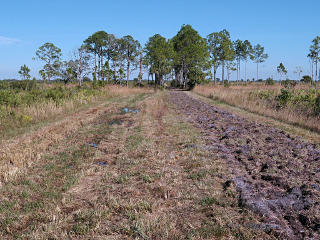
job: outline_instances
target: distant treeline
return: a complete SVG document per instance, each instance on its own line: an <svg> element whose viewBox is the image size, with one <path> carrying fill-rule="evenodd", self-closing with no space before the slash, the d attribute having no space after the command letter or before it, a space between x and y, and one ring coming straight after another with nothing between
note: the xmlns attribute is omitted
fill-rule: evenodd
<svg viewBox="0 0 320 240"><path fill-rule="evenodd" d="M45 43L37 50L35 59L40 59L45 63L39 73L43 81L59 80L66 82L78 82L80 86L84 80L92 80L95 84L97 80L118 84L124 82L128 85L129 80L133 71L138 71L137 84L141 84L144 73L150 78L155 85L163 85L165 80L171 80L176 87L192 88L197 83L208 81L217 82L217 71L221 68L221 81L230 80L230 76L233 71L237 71L237 81L241 81L241 63L244 63L244 80L248 82L247 73L247 64L250 60L256 64L256 80L259 80L259 64L265 61L268 57L264 49L260 44L252 45L249 40L232 40L228 31L224 30L211 33L205 39L190 25L183 25L177 34L172 39L167 39L159 34L150 37L144 47L130 35L118 38L113 34L102 31L96 32L83 41L82 45L74 51L70 60L62 60L62 50L52 43ZM315 79L318 77L319 46L320 36L314 39L308 56L311 60L312 66L315 66ZM18 71L22 79L27 80L31 78L29 68L25 65ZM287 75L287 71L282 62L277 68L280 78ZM303 68L297 67L296 74L300 76Z"/></svg>

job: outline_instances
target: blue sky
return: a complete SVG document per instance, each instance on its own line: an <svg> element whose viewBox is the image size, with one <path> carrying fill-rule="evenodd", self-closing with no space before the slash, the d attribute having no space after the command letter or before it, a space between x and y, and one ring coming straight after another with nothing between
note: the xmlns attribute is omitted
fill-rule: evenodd
<svg viewBox="0 0 320 240"><path fill-rule="evenodd" d="M289 78L295 78L293 72L296 66L302 66L305 74L310 74L310 66L309 61L306 57L311 41L315 36L320 35L320 12L320 0L267 0L263 1L255 0L230 1L200 0L195 1L187 0L164 0L160 1L150 0L137 0L133 1L125 0L112 1L104 0L79 1L63 0L48 1L32 0L27 1L23 0L9 1L3 0L1 4L0 25L0 79L18 77L17 73L21 65L26 64L32 69L32 75L36 76L42 65L41 62L32 60L38 47L47 42L52 42L63 50L64 59L68 59L71 52L82 44L83 40L96 31L101 30L114 34L118 37L130 34L144 45L150 36L158 33L168 38L173 37L183 24L190 24L204 37L212 32L219 31L225 28L229 31L233 40L239 39L243 40L247 39L254 44L260 43L269 55L269 59L260 66L260 76L264 78L270 76L277 77L276 67L282 61L287 69ZM256 74L255 66L251 61L248 65L248 76L252 79ZM232 78L237 76L233 73Z"/></svg>

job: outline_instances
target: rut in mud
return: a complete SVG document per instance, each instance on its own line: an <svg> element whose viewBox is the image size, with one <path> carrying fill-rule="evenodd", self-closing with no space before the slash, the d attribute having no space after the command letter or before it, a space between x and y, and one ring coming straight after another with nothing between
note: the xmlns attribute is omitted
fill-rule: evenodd
<svg viewBox="0 0 320 240"><path fill-rule="evenodd" d="M320 221L320 177L320 151L316 145L306 142L299 138L293 137L281 130L260 124L240 117L193 98L184 92L170 91L169 98L175 107L188 121L201 130L206 146L192 146L210 150L228 163L233 174L234 179L226 179L225 189L233 183L239 194L239 206L249 209L263 218L264 222L262 228L282 239L319 239Z"/></svg>

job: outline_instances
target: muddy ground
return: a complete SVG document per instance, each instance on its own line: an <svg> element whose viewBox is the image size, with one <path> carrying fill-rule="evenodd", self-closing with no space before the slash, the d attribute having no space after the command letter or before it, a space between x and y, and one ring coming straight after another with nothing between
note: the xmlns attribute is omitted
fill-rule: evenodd
<svg viewBox="0 0 320 240"><path fill-rule="evenodd" d="M176 110L181 113L181 117L200 129L205 145L194 145L190 147L208 150L225 160L233 174L232 178L225 179L225 189L235 187L239 195L238 203L241 208L248 209L262 217L263 224L255 226L280 239L320 239L320 209L319 205L320 189L320 151L317 145L309 143L297 137L292 136L284 131L257 123L219 109L213 106L193 98L186 93L177 91L170 91L169 98Z"/></svg>

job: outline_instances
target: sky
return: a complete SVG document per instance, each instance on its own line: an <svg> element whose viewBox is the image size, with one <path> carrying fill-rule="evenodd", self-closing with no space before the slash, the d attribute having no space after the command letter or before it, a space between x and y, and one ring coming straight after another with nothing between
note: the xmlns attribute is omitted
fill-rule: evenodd
<svg viewBox="0 0 320 240"><path fill-rule="evenodd" d="M288 78L297 79L297 75L293 73L297 66L301 66L304 70L303 74L310 74L310 64L307 56L312 39L320 34L320 0L230 0L226 1L206 0L157 0L119 0L115 1L103 0L56 0L52 1L42 0L17 0L13 1L3 0L1 4L0 25L0 79L19 78L18 72L23 63L30 67L32 77L38 77L38 72L43 64L38 60L33 60L36 50L44 43L51 42L62 49L64 60L70 58L72 51L79 47L87 37L97 31L102 30L114 34L119 38L126 35L131 35L144 46L150 37L157 33L167 38L172 38L179 30L183 24L190 24L202 37L206 37L210 33L226 29L230 32L232 40L248 40L254 45L258 43L262 45L269 57L266 61L259 66L259 77L263 78L272 77L277 79L276 67L282 62L288 71ZM256 79L256 65L248 61L247 70L247 77ZM236 73L232 73L231 79L236 79ZM221 74L221 69L218 69L218 78ZM240 78L245 78L243 70Z"/></svg>

